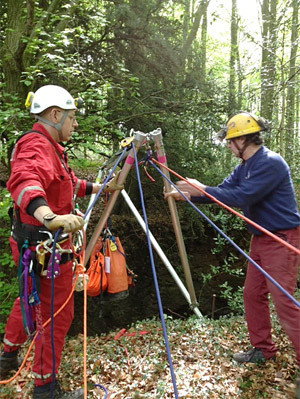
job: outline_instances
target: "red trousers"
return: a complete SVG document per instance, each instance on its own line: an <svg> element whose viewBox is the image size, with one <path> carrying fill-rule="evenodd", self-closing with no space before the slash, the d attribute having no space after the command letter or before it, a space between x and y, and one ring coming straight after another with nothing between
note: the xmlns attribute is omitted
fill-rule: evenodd
<svg viewBox="0 0 300 399"><path fill-rule="evenodd" d="M44 332L36 339L35 344L34 360L32 369L35 376L34 385L42 385L52 380L52 353L51 342L50 323L44 328ZM5 328L4 345L4 350L8 352L14 351L27 340L27 336L24 330L20 306L19 297L14 304ZM72 297L62 311L54 318L54 331L53 335L55 355L55 370L57 374L60 363L64 340L72 321L74 312L73 297ZM71 291L73 271L72 270L72 261L61 265L61 272L60 276L54 279L54 313L65 303ZM39 297L41 302L41 309L43 324L50 318L51 290L51 279L41 276Z"/></svg>
<svg viewBox="0 0 300 399"><path fill-rule="evenodd" d="M266 358L273 357L277 350L271 336L271 329L268 294L270 293L275 306L276 312L279 320L295 349L297 360L300 366L300 308L295 304L277 287L268 279L249 261L244 289L244 301L245 313L251 344L253 347L260 348ZM250 257L259 265L290 294L292 295L296 287L300 258L297 254L268 236L264 234L260 236L253 236L251 241L250 250ZM280 231L275 234L285 240L297 248L300 248L300 227L292 229Z"/></svg>

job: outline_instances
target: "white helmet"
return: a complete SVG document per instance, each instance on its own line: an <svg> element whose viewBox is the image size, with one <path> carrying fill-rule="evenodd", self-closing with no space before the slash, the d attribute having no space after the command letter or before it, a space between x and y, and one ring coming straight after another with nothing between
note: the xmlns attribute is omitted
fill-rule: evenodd
<svg viewBox="0 0 300 399"><path fill-rule="evenodd" d="M77 109L75 102L73 98L68 91L61 87L56 85L45 85L40 88L34 93L29 93L26 102L30 108L30 112L33 114L38 114L42 112L49 107L56 106L62 109L66 110L70 110Z"/></svg>

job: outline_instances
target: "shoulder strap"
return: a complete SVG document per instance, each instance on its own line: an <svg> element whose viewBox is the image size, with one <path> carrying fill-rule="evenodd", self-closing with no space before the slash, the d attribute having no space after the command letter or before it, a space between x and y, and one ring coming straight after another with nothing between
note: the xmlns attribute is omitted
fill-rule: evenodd
<svg viewBox="0 0 300 399"><path fill-rule="evenodd" d="M17 139L15 143L15 145L16 145L18 141L26 135L27 135L31 133L36 133L41 135L46 139L54 146L52 142L41 132L36 130L28 130L30 131L23 132Z"/></svg>

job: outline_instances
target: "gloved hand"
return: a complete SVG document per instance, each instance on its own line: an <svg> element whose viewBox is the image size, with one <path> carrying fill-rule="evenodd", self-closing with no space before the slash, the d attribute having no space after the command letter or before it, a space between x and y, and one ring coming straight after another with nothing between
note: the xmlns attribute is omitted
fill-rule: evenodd
<svg viewBox="0 0 300 399"><path fill-rule="evenodd" d="M71 214L60 215L56 215L52 213L53 214L48 214L44 216L43 221L44 226L50 230L52 231L56 231L60 228L63 228L63 233L73 233L83 228L84 223L84 219L80 216L75 215Z"/></svg>
<svg viewBox="0 0 300 399"><path fill-rule="evenodd" d="M119 175L121 171L118 171L114 177L108 182L104 188L103 192L106 193L115 192L113 191L121 190L124 188L124 184L119 184L117 183Z"/></svg>

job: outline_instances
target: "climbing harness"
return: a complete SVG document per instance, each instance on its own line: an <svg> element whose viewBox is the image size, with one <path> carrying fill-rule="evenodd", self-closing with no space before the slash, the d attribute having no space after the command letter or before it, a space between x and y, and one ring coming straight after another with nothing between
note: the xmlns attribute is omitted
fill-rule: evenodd
<svg viewBox="0 0 300 399"><path fill-rule="evenodd" d="M36 251L38 262L41 267L40 275L45 276L48 278L56 278L60 275L60 264L65 263L68 261L73 259L73 253L72 249L65 249L60 246L65 240L57 242L58 235L55 240L50 232L47 232L48 236L48 239L40 243L36 247ZM45 266L46 260L48 260L48 264Z"/></svg>

